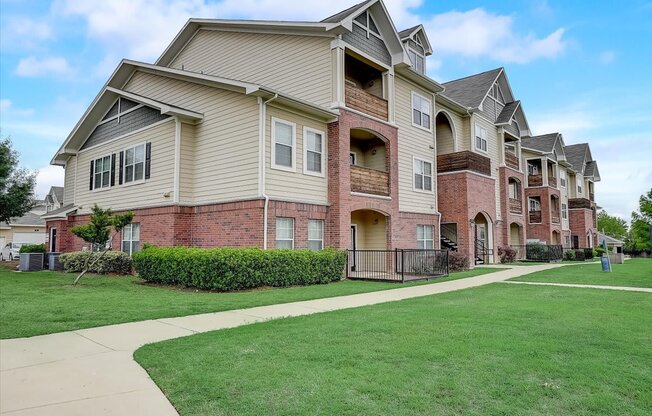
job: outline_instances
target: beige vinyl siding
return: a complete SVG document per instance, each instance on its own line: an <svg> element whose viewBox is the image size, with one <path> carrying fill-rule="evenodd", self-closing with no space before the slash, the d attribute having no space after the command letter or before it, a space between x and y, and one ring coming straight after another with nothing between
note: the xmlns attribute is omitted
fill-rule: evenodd
<svg viewBox="0 0 652 416"><path fill-rule="evenodd" d="M104 144L81 151L78 155L78 180L75 187L75 204L82 207L78 213L88 213L94 204L115 210L132 209L151 206L170 204L172 199L162 195L173 190L174 160L174 144L175 124L173 118L144 130ZM151 178L140 183L119 185L118 176L120 160L119 153L129 147L151 141ZM90 162L97 158L111 155L116 153L116 175L115 186L108 188L96 190L89 190L90 176Z"/></svg>
<svg viewBox="0 0 652 416"><path fill-rule="evenodd" d="M559 169L558 187L559 187L561 199L560 204L560 210L561 212L561 204L566 204L568 209L569 189L570 182L569 175L565 167L560 166ZM563 219L563 215L560 213L562 216L562 230L569 230L569 218ZM560 172L566 172L566 187L562 187L560 179L562 174Z"/></svg>
<svg viewBox="0 0 652 416"><path fill-rule="evenodd" d="M364 149L353 143L350 146L350 151L356 154L356 165L386 172L386 150L385 146L374 146Z"/></svg>
<svg viewBox="0 0 652 416"><path fill-rule="evenodd" d="M77 163L76 156L71 156L66 163L64 177L64 190L63 201L58 201L64 203L64 205L75 203L74 199L74 195L75 181Z"/></svg>
<svg viewBox="0 0 652 416"><path fill-rule="evenodd" d="M171 63L169 67L208 74L255 83L280 90L282 92L325 107L330 107L332 82L331 75L331 65L330 38L324 37L232 32L212 30L200 30Z"/></svg>
<svg viewBox="0 0 652 416"><path fill-rule="evenodd" d="M386 217L380 213L368 210L360 210L351 213L351 224L357 226L357 248L371 250L377 249L386 250L387 246L386 242L387 236L386 226L387 227Z"/></svg>
<svg viewBox="0 0 652 416"><path fill-rule="evenodd" d="M258 148L259 136L258 127L259 111L256 98L233 92L144 73L137 71L125 88L126 90L203 114L205 119L194 127L194 152L192 163L194 170L192 174L192 199L187 203L200 204L221 202L230 200L254 197L258 195Z"/></svg>
<svg viewBox="0 0 652 416"><path fill-rule="evenodd" d="M266 170L266 194L272 198L276 198L288 200L302 201L320 204L328 204L328 198L327 165L328 161L327 146L327 127L325 123L319 122L310 118L269 105L266 114L265 150ZM272 123L272 117L295 124L296 138L295 159L296 163L295 172L290 172L276 169L272 169L271 148L273 144L271 139ZM303 132L304 126L323 132L323 147L324 155L322 168L324 173L324 177L304 174L304 143Z"/></svg>
<svg viewBox="0 0 652 416"><path fill-rule="evenodd" d="M398 178L399 210L407 212L428 213L435 213L436 209L431 208L437 206L436 198L437 192L435 151L430 147L434 147L433 133L412 125L412 92L432 100L432 95L425 90L419 88L400 77L396 77L395 84L396 90L396 122L398 126ZM413 157L432 162L433 188L432 193L413 191L414 162ZM431 127L434 127L434 108L431 108Z"/></svg>
<svg viewBox="0 0 652 416"><path fill-rule="evenodd" d="M496 127L493 123L480 116L474 115L472 118L474 123L473 144L473 150L477 153L490 158L491 162L491 174L492 178L496 179L495 184L495 198L497 218L493 220L502 219L500 203L501 199L499 182L498 178L499 156L498 136ZM487 153L475 149L475 125L477 124L487 130Z"/></svg>
<svg viewBox="0 0 652 416"><path fill-rule="evenodd" d="M584 178L580 173L577 173L576 175L575 192L576 198L587 198L588 200L588 193L586 189L586 186ZM582 191L580 193L577 187L578 183L582 187Z"/></svg>
<svg viewBox="0 0 652 416"><path fill-rule="evenodd" d="M195 126L190 124L182 123L181 128L180 162L179 189L180 196L179 200L180 204L190 204L193 202L194 190L194 170L195 148L196 144L195 139Z"/></svg>
<svg viewBox="0 0 652 416"><path fill-rule="evenodd" d="M470 128L469 117L464 117L444 105L440 102L436 102L436 112L444 110L452 122L454 130L456 146L457 146L457 151L469 150L470 136ZM442 154L454 152L456 150L446 148Z"/></svg>

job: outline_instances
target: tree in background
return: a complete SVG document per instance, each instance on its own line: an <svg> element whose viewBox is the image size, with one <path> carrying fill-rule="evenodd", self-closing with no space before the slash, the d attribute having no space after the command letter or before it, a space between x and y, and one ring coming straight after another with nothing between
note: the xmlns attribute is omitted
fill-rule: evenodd
<svg viewBox="0 0 652 416"><path fill-rule="evenodd" d="M36 173L28 171L27 169L18 167L18 154L12 147L11 139L8 137L0 140L0 223L9 222L11 217L21 217L31 210L35 206L34 194L34 190L36 182Z"/></svg>
<svg viewBox="0 0 652 416"><path fill-rule="evenodd" d="M106 252L110 250L113 239L122 229L132 221L134 214L130 212L121 215L115 214L109 209L102 209L95 203L90 218L90 223L71 228L72 233L86 242L91 244L91 252L99 251L98 255L89 255L87 260L81 272L74 281L75 286L83 275L96 263L103 257Z"/></svg>
<svg viewBox="0 0 652 416"><path fill-rule="evenodd" d="M642 195L639 199L639 212L634 211L632 214L629 237L626 243L626 247L628 251L650 251L651 247L650 240L650 228L652 225L652 188L647 193Z"/></svg>
<svg viewBox="0 0 652 416"><path fill-rule="evenodd" d="M597 214L597 227L599 231L605 234L618 239L623 239L627 236L628 232L628 226L627 222L623 219L619 217L610 215L606 211L602 210Z"/></svg>

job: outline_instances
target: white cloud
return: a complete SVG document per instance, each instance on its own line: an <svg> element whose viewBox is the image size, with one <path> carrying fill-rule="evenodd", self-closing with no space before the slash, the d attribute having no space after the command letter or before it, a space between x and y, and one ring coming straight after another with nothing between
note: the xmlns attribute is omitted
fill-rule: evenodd
<svg viewBox="0 0 652 416"><path fill-rule="evenodd" d="M560 28L543 38L538 38L533 34L522 34L516 33L513 27L513 16L493 14L480 8L463 12L453 11L435 15L427 21L425 25L436 53L452 55L459 55L472 58L488 58L507 63L517 63L522 64L544 58L555 58L564 52L567 44L563 38L566 29Z"/></svg>
<svg viewBox="0 0 652 416"><path fill-rule="evenodd" d="M30 49L41 46L42 42L53 38L53 31L49 23L44 19L37 20L20 16L14 16L7 19L6 23L3 22L0 39L0 46L3 51L8 50L19 50Z"/></svg>
<svg viewBox="0 0 652 416"><path fill-rule="evenodd" d="M20 60L15 70L16 75L24 77L28 77L51 76L51 75L60 76L71 75L74 71L65 58L61 57L53 57L40 59L32 56Z"/></svg>
<svg viewBox="0 0 652 416"><path fill-rule="evenodd" d="M37 175L35 193L38 198L44 198L51 186L63 186L64 182L64 169L59 166L47 165L40 168Z"/></svg>
<svg viewBox="0 0 652 416"><path fill-rule="evenodd" d="M607 65L613 63L615 59L616 53L612 50L606 50L602 52L601 52L599 56L599 59L600 63Z"/></svg>
<svg viewBox="0 0 652 416"><path fill-rule="evenodd" d="M23 109L17 108L13 106L13 102L9 99L0 99L0 114L2 118L10 117L14 118L15 117L22 117L31 115L34 113L33 109Z"/></svg>

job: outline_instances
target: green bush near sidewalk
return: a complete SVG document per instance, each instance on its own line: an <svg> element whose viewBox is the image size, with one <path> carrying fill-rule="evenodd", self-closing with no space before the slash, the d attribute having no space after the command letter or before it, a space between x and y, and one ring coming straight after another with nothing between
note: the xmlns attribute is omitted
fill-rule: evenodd
<svg viewBox="0 0 652 416"><path fill-rule="evenodd" d="M132 262L130 257L126 253L119 251L108 251L96 262L92 265L89 271L91 273L105 274L112 273L124 275L128 275L132 273ZM88 261L92 262L102 254L98 252L82 251L74 252L61 254L60 259L66 272L81 272ZM94 257L89 260L92 255Z"/></svg>
<svg viewBox="0 0 652 416"><path fill-rule="evenodd" d="M319 251L307 250L263 250L255 248L218 248L206 249L183 247L161 247L149 246L133 255L133 265L140 278L148 282L169 285L178 285L206 290L229 291L268 286L275 287L285 287L328 283L342 278L346 262L346 251L327 248Z"/></svg>

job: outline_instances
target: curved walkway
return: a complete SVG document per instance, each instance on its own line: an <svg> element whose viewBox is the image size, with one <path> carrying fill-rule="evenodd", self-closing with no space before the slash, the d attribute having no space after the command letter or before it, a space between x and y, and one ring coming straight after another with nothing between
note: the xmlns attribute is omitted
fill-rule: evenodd
<svg viewBox="0 0 652 416"><path fill-rule="evenodd" d="M229 328L279 318L304 315L389 302L470 288L502 281L537 271L566 266L561 264L549 265L521 266L489 274L452 281L360 294L174 318L159 319L79 330L32 337L0 341L0 414L17 416L36 415L154 415L159 416L178 414L149 376L133 359L133 352L142 345L214 330Z"/></svg>

